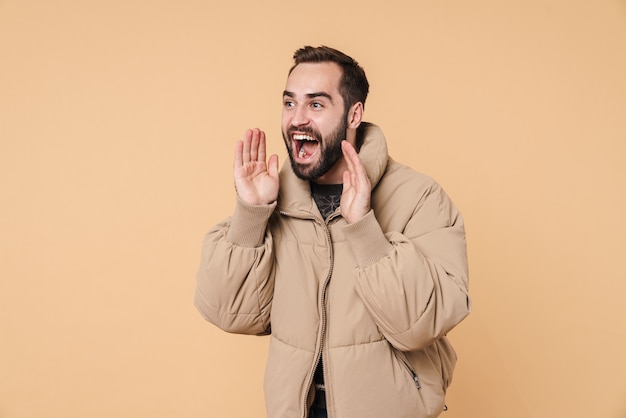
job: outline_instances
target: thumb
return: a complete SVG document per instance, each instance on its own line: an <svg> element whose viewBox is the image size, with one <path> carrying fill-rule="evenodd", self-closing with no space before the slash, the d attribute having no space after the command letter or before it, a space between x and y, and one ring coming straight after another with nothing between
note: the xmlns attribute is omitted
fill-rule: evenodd
<svg viewBox="0 0 626 418"><path fill-rule="evenodd" d="M268 172L271 177L277 178L278 176L278 155L274 154L270 156L268 163Z"/></svg>

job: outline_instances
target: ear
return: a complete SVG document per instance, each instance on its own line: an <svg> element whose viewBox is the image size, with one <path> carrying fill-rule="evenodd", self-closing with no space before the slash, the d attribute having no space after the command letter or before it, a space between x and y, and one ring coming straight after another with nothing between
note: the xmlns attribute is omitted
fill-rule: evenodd
<svg viewBox="0 0 626 418"><path fill-rule="evenodd" d="M364 108L362 102L358 102L352 105L348 113L348 118L347 122L348 124L348 128L354 129L358 128L362 120Z"/></svg>

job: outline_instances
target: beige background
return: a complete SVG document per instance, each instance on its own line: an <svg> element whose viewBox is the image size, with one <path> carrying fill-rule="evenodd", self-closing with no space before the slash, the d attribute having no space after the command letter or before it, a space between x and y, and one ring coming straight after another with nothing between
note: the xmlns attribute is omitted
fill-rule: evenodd
<svg viewBox="0 0 626 418"><path fill-rule="evenodd" d="M191 304L202 235L213 224L230 213L234 198L231 169L233 144L249 126L267 130L271 149L285 158L279 131L281 93L293 51L303 45L329 44L354 56L366 69L372 86L365 119L382 125L395 158L439 179L466 216L474 313L450 334L460 356L445 418L626 417L626 245L626 167L626 3L622 0L543 0L321 1L317 2L161 0L0 0L0 418L209 417L265 417L261 387L267 339L224 334L203 321Z"/></svg>

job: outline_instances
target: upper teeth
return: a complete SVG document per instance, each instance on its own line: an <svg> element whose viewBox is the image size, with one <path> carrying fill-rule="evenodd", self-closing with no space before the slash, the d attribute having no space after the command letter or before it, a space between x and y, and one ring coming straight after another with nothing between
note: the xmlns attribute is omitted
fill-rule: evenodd
<svg viewBox="0 0 626 418"><path fill-rule="evenodd" d="M310 136L302 134L296 134L292 137L296 140L317 141L316 140L316 139Z"/></svg>

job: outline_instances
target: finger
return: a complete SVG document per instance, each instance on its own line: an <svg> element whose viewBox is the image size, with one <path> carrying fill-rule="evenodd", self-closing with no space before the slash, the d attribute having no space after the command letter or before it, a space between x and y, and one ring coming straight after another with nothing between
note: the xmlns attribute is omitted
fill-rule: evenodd
<svg viewBox="0 0 626 418"><path fill-rule="evenodd" d="M254 128L252 131L252 137L250 147L250 159L253 163L254 162L258 161L258 152L260 137L260 132L258 128Z"/></svg>
<svg viewBox="0 0 626 418"><path fill-rule="evenodd" d="M361 178L365 173L364 168L354 148L351 144L346 141L342 142L342 150L344 154L344 158L351 176L352 184L358 189Z"/></svg>
<svg viewBox="0 0 626 418"><path fill-rule="evenodd" d="M268 163L268 172L272 178L278 178L278 155L274 154L270 156Z"/></svg>
<svg viewBox="0 0 626 418"><path fill-rule="evenodd" d="M352 146L346 141L342 141L341 145L342 147L342 151L347 167L351 174L354 172L354 164L351 155Z"/></svg>
<svg viewBox="0 0 626 418"><path fill-rule="evenodd" d="M346 140L345 140L341 142L342 150L344 153L345 154L349 154L356 153L355 149L354 148L351 143Z"/></svg>
<svg viewBox="0 0 626 418"><path fill-rule="evenodd" d="M237 170L241 168L243 164L243 155L244 141L242 140L238 140L235 145L234 165L234 169Z"/></svg>
<svg viewBox="0 0 626 418"><path fill-rule="evenodd" d="M266 161L266 137L264 132L260 130L258 148L258 152L257 157L259 161L264 162Z"/></svg>
<svg viewBox="0 0 626 418"><path fill-rule="evenodd" d="M246 163L250 161L250 151L252 136L252 130L249 129L245 131L245 132L243 140L242 159L242 163Z"/></svg>
<svg viewBox="0 0 626 418"><path fill-rule="evenodd" d="M372 186L365 167L356 151L352 146L348 152L348 154L352 157L351 159L354 168L353 173L354 174L353 181L354 186L357 192L363 197L369 200L369 195L371 192Z"/></svg>
<svg viewBox="0 0 626 418"><path fill-rule="evenodd" d="M343 194L346 194L349 189L350 189L351 185L351 175L348 169L343 173Z"/></svg>

